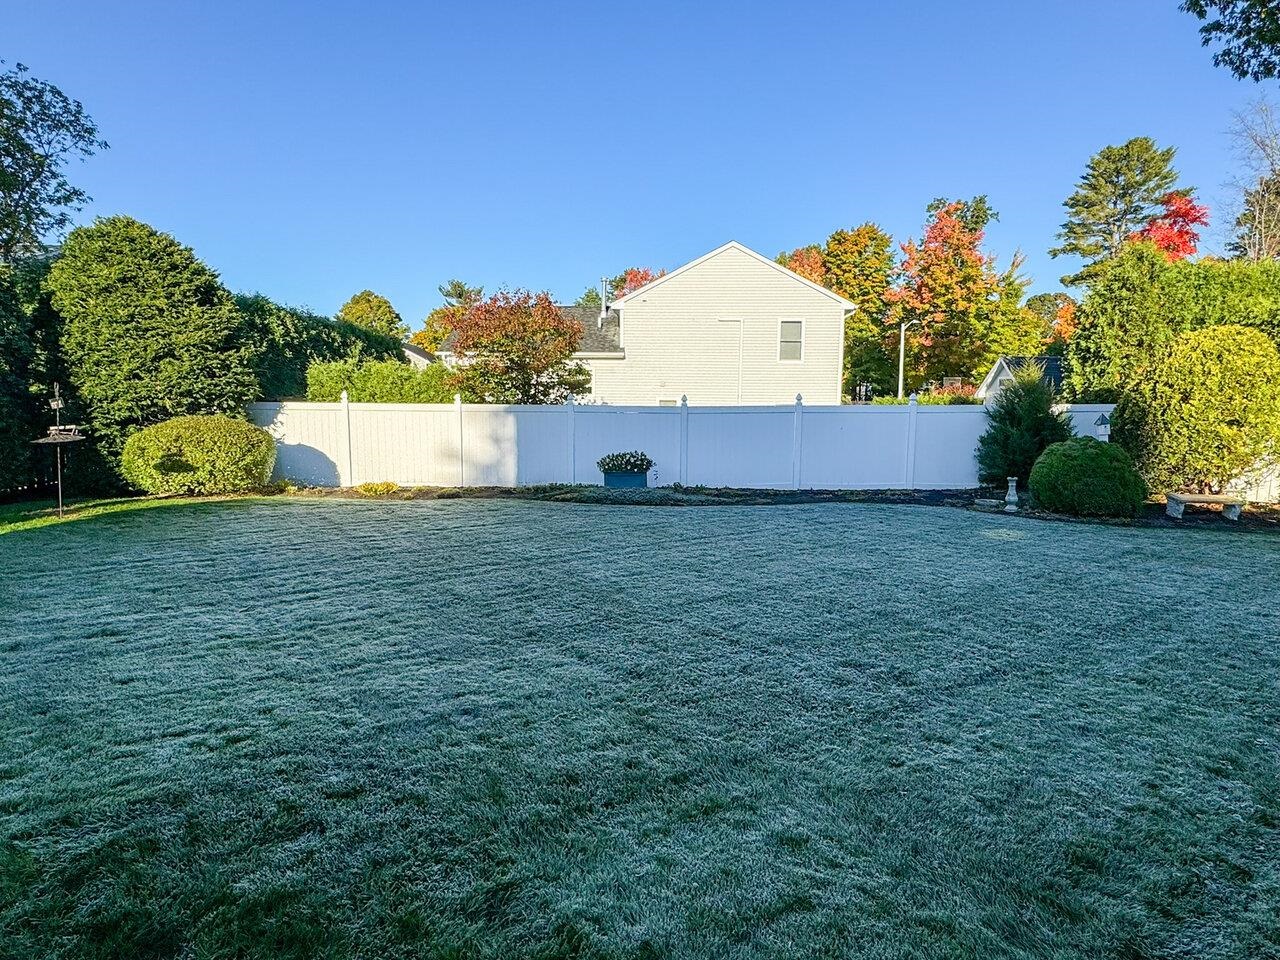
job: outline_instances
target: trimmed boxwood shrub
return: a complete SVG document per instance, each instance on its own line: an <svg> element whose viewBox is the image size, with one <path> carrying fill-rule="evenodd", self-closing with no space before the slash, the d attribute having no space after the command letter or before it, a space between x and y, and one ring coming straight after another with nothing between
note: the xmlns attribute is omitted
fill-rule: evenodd
<svg viewBox="0 0 1280 960"><path fill-rule="evenodd" d="M1199 491L1216 490L1264 465L1280 452L1280 355L1271 340L1260 331L1237 325L1222 325L1185 333L1177 337L1143 378L1133 383L1121 398L1113 417L1112 439L1128 450L1149 485L1159 492L1184 489Z"/></svg>
<svg viewBox="0 0 1280 960"><path fill-rule="evenodd" d="M1048 447L1035 462L1030 474L1030 489L1037 507L1054 512L1083 516L1132 517L1138 515L1147 497L1147 488L1128 454L1121 447L1089 437L1077 437Z"/></svg>
<svg viewBox="0 0 1280 960"><path fill-rule="evenodd" d="M275 457L275 443L266 431L248 422L221 415L179 417L142 429L127 438L122 457L122 473L131 485L149 494L225 494L249 492L264 488L270 479Z"/></svg>

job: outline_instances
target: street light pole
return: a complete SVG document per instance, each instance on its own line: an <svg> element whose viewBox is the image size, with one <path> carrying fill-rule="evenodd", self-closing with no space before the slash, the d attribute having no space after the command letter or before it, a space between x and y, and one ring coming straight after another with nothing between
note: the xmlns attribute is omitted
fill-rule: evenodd
<svg viewBox="0 0 1280 960"><path fill-rule="evenodd" d="M920 322L917 320L912 320L900 324L900 338L898 372L898 390L897 395L899 400L903 399L904 395L905 340L905 333L907 328Z"/></svg>

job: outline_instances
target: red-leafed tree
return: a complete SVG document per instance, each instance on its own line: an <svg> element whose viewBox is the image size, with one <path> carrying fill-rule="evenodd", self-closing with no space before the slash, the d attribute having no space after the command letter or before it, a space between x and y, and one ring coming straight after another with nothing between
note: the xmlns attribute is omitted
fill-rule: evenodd
<svg viewBox="0 0 1280 960"><path fill-rule="evenodd" d="M816 243L793 250L789 253L782 253L776 258L776 262L803 277L815 283L824 284L827 271L822 247Z"/></svg>
<svg viewBox="0 0 1280 960"><path fill-rule="evenodd" d="M1130 235L1130 239L1150 241L1163 252L1168 260L1173 261L1184 259L1196 253L1199 233L1195 228L1206 226L1209 220L1208 206L1196 203L1190 193L1172 192L1162 198L1163 212L1155 218L1142 229Z"/></svg>
<svg viewBox="0 0 1280 960"><path fill-rule="evenodd" d="M535 294L525 290L501 291L471 305L455 326L454 352L460 357L454 380L458 389L469 397L486 402L540 404L564 402L570 394L584 391L590 382L589 371L571 359L584 334L580 323L559 311L546 291Z"/></svg>
<svg viewBox="0 0 1280 960"><path fill-rule="evenodd" d="M654 271L647 267L631 267L612 279L611 284L614 298L621 298L657 279L665 274L665 270Z"/></svg>

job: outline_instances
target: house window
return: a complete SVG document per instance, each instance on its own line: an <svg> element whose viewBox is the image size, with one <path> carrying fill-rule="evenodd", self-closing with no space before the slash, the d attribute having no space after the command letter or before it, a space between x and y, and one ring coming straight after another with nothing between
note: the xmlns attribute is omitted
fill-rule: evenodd
<svg viewBox="0 0 1280 960"><path fill-rule="evenodd" d="M779 320L779 347L778 360L783 361L801 361L803 357L803 320Z"/></svg>

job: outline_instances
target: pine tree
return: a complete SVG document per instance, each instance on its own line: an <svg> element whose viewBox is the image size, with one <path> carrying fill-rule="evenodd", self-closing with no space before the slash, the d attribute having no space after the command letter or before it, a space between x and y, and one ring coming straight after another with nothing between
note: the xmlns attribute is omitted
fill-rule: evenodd
<svg viewBox="0 0 1280 960"><path fill-rule="evenodd" d="M1074 193L1063 202L1069 214L1058 235L1063 244L1050 250L1051 256L1072 255L1084 258L1087 264L1078 274L1062 278L1064 284L1077 284L1089 279L1099 262L1116 255L1132 234L1142 230L1163 213L1166 198L1171 194L1190 194L1190 188L1176 188L1177 174L1172 165L1175 149L1158 147L1152 138L1138 136L1119 146L1106 146L1092 157Z"/></svg>

